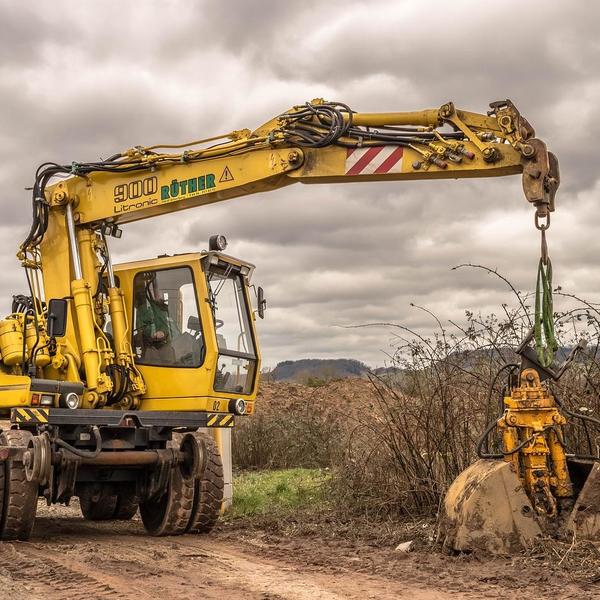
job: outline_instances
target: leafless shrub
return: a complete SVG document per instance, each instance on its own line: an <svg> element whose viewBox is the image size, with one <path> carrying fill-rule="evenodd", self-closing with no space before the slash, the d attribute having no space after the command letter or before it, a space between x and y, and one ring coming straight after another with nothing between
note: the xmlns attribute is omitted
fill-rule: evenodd
<svg viewBox="0 0 600 600"><path fill-rule="evenodd" d="M362 515L368 518L395 515L416 516L435 513L448 486L458 474L476 459L475 446L487 424L496 419L502 410L502 394L505 376L494 378L501 366L517 361L514 350L525 337L533 321L531 305L533 298L516 290L508 280L495 271L479 265L462 265L479 269L502 280L513 293L513 302L502 304L496 314L485 315L466 310L464 321L443 323L425 307L414 308L428 313L435 327L434 333L428 337L397 323L378 323L363 326L385 326L394 336L388 371L370 374L370 384L347 383L348 398L340 404L337 382L313 388L289 384L268 384L277 398L257 403L257 414L237 428L234 441L234 463L241 468L332 467L332 499L338 510ZM581 337L588 341L588 347L553 388L568 410L600 416L600 307L559 289L554 294L566 307L555 314L556 332L561 347L556 360L561 361ZM569 451L600 457L600 430L577 419L571 419L566 434ZM490 450L497 448L499 441L492 436Z"/></svg>
<svg viewBox="0 0 600 600"><path fill-rule="evenodd" d="M468 265L498 276L508 284L514 295L514 306L503 304L499 314L483 315L467 311L464 326L451 321L447 326L425 308L414 307L429 313L436 327L434 335L426 337L399 324L387 323L395 338L389 374L372 374L370 378L376 392L377 403L373 412L360 414L347 442L343 460L335 465L334 486L341 505L363 513L376 515L393 514L415 515L436 510L448 486L458 474L476 459L475 450L479 438L486 425L497 418L502 409L502 389L505 378L498 377L492 390L490 386L501 366L517 361L514 350L527 334L533 319L528 297L520 293L503 277L494 271L478 265ZM567 309L555 315L557 333L561 346L557 360L564 359L567 352L583 337L589 342L587 350L554 387L565 406L575 413L583 409L589 414L600 415L599 334L597 306L557 289L555 293L570 301ZM569 448L572 452L600 456L600 432L579 419L572 419L566 431Z"/></svg>
<svg viewBox="0 0 600 600"><path fill-rule="evenodd" d="M333 405L324 403L319 400L318 387L287 383L266 383L263 387L262 396L257 403L256 415L249 419L239 419L233 436L233 464L240 469L260 469L302 467L309 468L325 468L331 466L340 447L339 422L342 418Z"/></svg>

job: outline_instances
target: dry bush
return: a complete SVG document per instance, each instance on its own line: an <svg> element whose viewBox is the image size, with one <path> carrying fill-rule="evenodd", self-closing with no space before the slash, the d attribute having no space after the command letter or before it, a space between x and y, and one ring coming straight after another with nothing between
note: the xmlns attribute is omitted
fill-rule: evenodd
<svg viewBox="0 0 600 600"><path fill-rule="evenodd" d="M266 382L262 384L255 415L249 419L238 419L233 438L233 464L240 469L258 469L299 467L310 468L326 468L338 460L333 456L340 451L339 423L342 417L334 405L320 401L319 389L299 384Z"/></svg>
<svg viewBox="0 0 600 600"><path fill-rule="evenodd" d="M507 376L495 377L501 367L519 360L514 351L529 331L532 321L529 299L512 288L515 296L515 306L502 305L502 314L485 316L466 311L466 326L451 322L446 326L430 312L438 331L428 338L397 324L386 324L394 333L396 340L391 363L396 368L390 376L370 375L378 399L373 414L361 414L348 441L343 459L336 465L334 482L340 505L371 515L407 514L414 516L436 510L448 486L458 474L476 459L475 450L481 431L502 412L502 390ZM557 384L553 384L554 391L568 409L594 415L600 415L599 334L597 306L559 291L555 292L569 300L569 309L555 315L557 335L561 348L556 358L560 361L581 337L588 341L588 347ZM600 431L578 419L571 419L565 434L569 451L587 455L600 456ZM491 449L498 449L499 440L492 436Z"/></svg>
<svg viewBox="0 0 600 600"><path fill-rule="evenodd" d="M436 328L436 332L427 338L399 324L383 324L393 333L395 341L390 357L390 368L386 373L370 374L370 380L348 379L313 388L298 384L266 383L258 402L256 415L248 420L239 419L234 438L234 464L240 468L332 467L331 496L339 511L362 515L368 518L395 515L418 515L435 513L448 486L457 475L477 458L475 451L478 440L486 425L497 418L502 409L502 393L507 371L495 380L495 375L502 366L517 361L514 350L525 337L532 324L531 298L515 290L506 279L491 270L480 267L502 279L513 292L513 305L503 304L497 314L484 316L467 310L463 324L451 322L444 324L425 308ZM588 340L589 346L553 388L566 407L575 412L585 409L588 414L600 416L599 306L557 290L554 294L565 303L565 310L555 314L556 330L561 348L557 356L559 363L582 336ZM572 418L565 434L569 451L600 457L600 429ZM491 435L490 450L497 450L499 441Z"/></svg>

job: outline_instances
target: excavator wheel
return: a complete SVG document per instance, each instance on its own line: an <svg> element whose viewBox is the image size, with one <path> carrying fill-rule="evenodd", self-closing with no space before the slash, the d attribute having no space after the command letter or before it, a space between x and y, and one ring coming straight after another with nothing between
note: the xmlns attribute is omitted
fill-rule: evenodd
<svg viewBox="0 0 600 600"><path fill-rule="evenodd" d="M5 492L6 470L5 465L0 464L0 539L4 538L2 537L2 521L4 514ZM3 443L2 437L0 434L0 443Z"/></svg>
<svg viewBox="0 0 600 600"><path fill-rule="evenodd" d="M133 518L138 510L139 504L136 496L133 493L125 492L118 495L115 509L112 518L116 520L129 520Z"/></svg>
<svg viewBox="0 0 600 600"><path fill-rule="evenodd" d="M109 493L106 487L93 484L87 484L81 488L79 493L80 507L84 519L94 521L102 521L112 519L116 509L118 500L117 495Z"/></svg>
<svg viewBox="0 0 600 600"><path fill-rule="evenodd" d="M200 475L195 478L194 485L194 499L192 515L188 525L187 531L191 533L208 533L213 529L220 515L224 491L224 477L222 460L214 439L208 434L196 432L194 436L203 448L204 454L203 468Z"/></svg>
<svg viewBox="0 0 600 600"><path fill-rule="evenodd" d="M140 503L139 508L142 521L148 533L155 536L180 535L185 533L192 514L194 494L194 480L183 476L180 468L172 468L167 489L160 498L148 500Z"/></svg>
<svg viewBox="0 0 600 600"><path fill-rule="evenodd" d="M533 507L521 484L512 464L499 460L482 459L477 461L461 473L450 486L444 501L443 511L440 522L440 535L445 549L449 551L464 552L481 551L492 554L507 555L517 552L532 545L536 537L543 533L536 519Z"/></svg>
<svg viewBox="0 0 600 600"><path fill-rule="evenodd" d="M0 526L2 540L28 540L32 531L37 510L38 486L35 482L28 482L23 462L13 458L6 461L2 476L4 489L2 518ZM27 447L32 437L30 432L22 430L10 430L2 433L0 440L1 445Z"/></svg>

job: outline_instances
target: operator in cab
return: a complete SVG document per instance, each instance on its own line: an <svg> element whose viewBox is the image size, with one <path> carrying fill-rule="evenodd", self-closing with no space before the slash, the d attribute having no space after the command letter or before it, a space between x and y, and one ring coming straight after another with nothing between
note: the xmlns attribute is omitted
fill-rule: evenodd
<svg viewBox="0 0 600 600"><path fill-rule="evenodd" d="M166 365L176 363L176 356L172 341L181 334L175 322L170 316L168 302L156 287L156 281L151 279L138 286L135 291L135 324L138 337L142 350L141 357L146 364Z"/></svg>

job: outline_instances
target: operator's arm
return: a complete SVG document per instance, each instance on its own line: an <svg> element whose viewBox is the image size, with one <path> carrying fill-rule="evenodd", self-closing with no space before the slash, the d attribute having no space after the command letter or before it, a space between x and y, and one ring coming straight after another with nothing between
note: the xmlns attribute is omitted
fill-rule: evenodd
<svg viewBox="0 0 600 600"><path fill-rule="evenodd" d="M236 131L222 137L229 140L207 147L194 147L221 138L213 138L181 146L136 147L100 163L74 163L68 166L51 165L38 173L33 197L39 216L23 248L35 246L43 235L48 208L41 204L45 195L50 208L73 203L79 225L106 222L124 223L227 199L280 188L295 182L312 183L409 180L442 178L491 177L522 173L525 196L536 208L537 216L544 217L554 209L554 197L559 181L557 161L510 101L493 103L487 115L458 110L449 102L437 110L391 113L355 113L344 105L317 100L294 108L270 121L253 132L246 130ZM66 172L75 175L45 190L51 177Z"/></svg>
<svg viewBox="0 0 600 600"><path fill-rule="evenodd" d="M145 343L160 342L165 342L174 337L179 333L175 324L169 316L167 308L153 303L149 304L145 304L138 308L136 312L136 328L142 333Z"/></svg>
<svg viewBox="0 0 600 600"><path fill-rule="evenodd" d="M145 303L136 307L135 315L136 323L136 330L142 335L144 340L150 340L155 332L153 312L149 306Z"/></svg>

